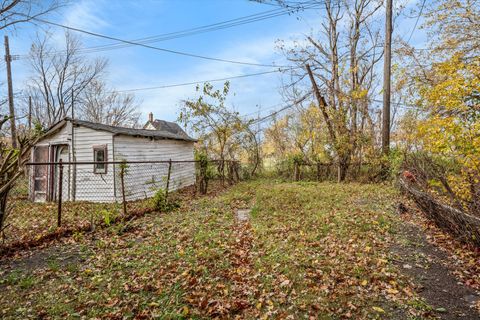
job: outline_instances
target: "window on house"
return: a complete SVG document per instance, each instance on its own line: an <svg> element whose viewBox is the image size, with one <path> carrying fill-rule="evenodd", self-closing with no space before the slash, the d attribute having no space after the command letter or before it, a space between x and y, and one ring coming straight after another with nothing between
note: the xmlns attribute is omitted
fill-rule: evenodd
<svg viewBox="0 0 480 320"><path fill-rule="evenodd" d="M104 174L107 173L107 164L105 163L100 163L107 161L107 149L105 145L100 145L102 146L94 146L93 148L94 162L99 162L94 164L94 173L100 174Z"/></svg>

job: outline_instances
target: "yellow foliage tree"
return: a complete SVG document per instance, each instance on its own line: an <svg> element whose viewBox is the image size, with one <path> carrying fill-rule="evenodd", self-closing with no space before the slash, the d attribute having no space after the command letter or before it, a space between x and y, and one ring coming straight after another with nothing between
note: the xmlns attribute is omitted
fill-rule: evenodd
<svg viewBox="0 0 480 320"><path fill-rule="evenodd" d="M452 58L440 63L435 64L429 72L429 81L419 83L420 102L427 112L426 117L418 122L418 136L424 149L430 153L451 159L461 166L461 174L448 177L458 196L463 200L469 201L478 196L480 168L480 57L468 58L461 54L455 54Z"/></svg>

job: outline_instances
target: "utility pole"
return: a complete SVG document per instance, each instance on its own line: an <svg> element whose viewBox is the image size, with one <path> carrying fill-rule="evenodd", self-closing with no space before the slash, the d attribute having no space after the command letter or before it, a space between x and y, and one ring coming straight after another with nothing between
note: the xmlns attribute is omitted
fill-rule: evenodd
<svg viewBox="0 0 480 320"><path fill-rule="evenodd" d="M8 36L5 36L5 58L7 70L8 97L9 102L10 124L11 131L12 147L17 149L17 139L15 119L15 114L13 98L13 88L12 83L11 66L11 62L12 58L10 54Z"/></svg>
<svg viewBox="0 0 480 320"><path fill-rule="evenodd" d="M384 69L383 102L383 110L382 133L382 151L386 156L389 152L390 138L390 115L391 93L391 58L392 24L392 0L386 0L386 12L385 35L384 60Z"/></svg>
<svg viewBox="0 0 480 320"><path fill-rule="evenodd" d="M31 130L32 126L32 99L30 95L29 98L29 106L28 123L28 127L29 131Z"/></svg>

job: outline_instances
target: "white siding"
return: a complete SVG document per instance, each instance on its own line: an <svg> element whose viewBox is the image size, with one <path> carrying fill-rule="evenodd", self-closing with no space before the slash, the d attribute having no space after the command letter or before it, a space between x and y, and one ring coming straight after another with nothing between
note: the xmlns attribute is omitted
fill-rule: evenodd
<svg viewBox="0 0 480 320"><path fill-rule="evenodd" d="M107 146L107 161L169 161L190 161L194 159L193 142L174 140L153 140L149 138L126 136L122 135L116 136L109 132L91 129L81 126L74 126L73 143L72 149L72 129L70 121L56 133L41 140L37 145L68 144L70 150L69 161L84 162L94 162L93 146ZM94 173L94 164L82 165L64 165L63 193L62 197L64 201L70 200L81 201L106 202L121 201L120 165L108 165L106 174ZM165 188L168 169L168 163L143 163L141 164L129 164L125 178L125 185L127 200L135 200L150 197L160 188ZM169 189L175 190L195 183L195 166L193 162L187 163L173 163L171 173ZM57 159L49 159L54 162Z"/></svg>
<svg viewBox="0 0 480 320"><path fill-rule="evenodd" d="M71 123L69 122L55 133L51 135L40 140L37 144L38 145L43 145L62 144L66 144L70 145L71 129Z"/></svg>
<svg viewBox="0 0 480 320"><path fill-rule="evenodd" d="M58 130L57 132L42 139L35 146L40 146L63 145L68 145L69 151L71 147L71 123L67 123L67 124ZM71 172L69 166L65 166L62 182L62 199L69 200L70 184ZM28 167L29 171L29 189L31 193L34 192L33 188L34 180L33 174L34 170L33 167ZM55 168L55 173L53 174L48 167L47 183L46 181L47 187L45 188L49 189L50 183L50 179L52 179L54 174L58 174L58 168ZM48 160L46 161L52 162L59 161L55 157L55 155L52 155L49 148L48 153ZM31 152L31 160L34 161L34 156L35 148L33 148ZM39 201L41 202L45 201L45 196L43 199L35 197L35 201ZM66 160L71 160L71 154L68 159ZM55 184L54 189L59 187ZM55 193L57 193L58 189L56 189ZM33 198L33 194L29 195Z"/></svg>
<svg viewBox="0 0 480 320"><path fill-rule="evenodd" d="M111 202L115 200L114 193L114 169L112 165L107 165L107 174L102 174L94 173L94 167L92 163L88 165L76 165L76 172L75 200L80 201ZM107 148L107 161L113 161L112 133L103 131L95 130L77 125L74 129L74 146L75 158L77 162L94 161L93 150L93 146L98 145L105 145Z"/></svg>
<svg viewBox="0 0 480 320"><path fill-rule="evenodd" d="M194 159L193 146L193 142L174 140L155 140L147 138L126 136L116 136L114 139L115 147L115 161L125 160L130 161L167 161L170 159L173 161L191 161ZM131 200L141 199L152 196L158 188L165 188L168 171L168 163L155 163L151 164L130 164L127 170L125 179L126 199ZM169 190L175 190L195 183L195 167L193 162L189 163L173 163L171 173ZM117 198L121 198L120 187L120 179L117 179ZM117 165L117 171L121 170Z"/></svg>

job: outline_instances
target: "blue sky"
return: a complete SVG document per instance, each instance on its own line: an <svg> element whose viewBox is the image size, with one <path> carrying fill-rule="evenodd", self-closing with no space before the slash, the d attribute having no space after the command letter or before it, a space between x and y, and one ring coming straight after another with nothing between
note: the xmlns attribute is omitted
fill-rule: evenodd
<svg viewBox="0 0 480 320"><path fill-rule="evenodd" d="M145 0L137 1L79 0L46 18L51 21L123 39L136 39L218 22L275 9L269 5L243 0ZM319 10L308 10L297 14L288 15L207 33L154 43L153 45L169 49L225 59L265 64L286 65L284 58L276 48L275 42L279 39L289 41L300 39L312 29L317 29L324 13ZM175 55L139 47L129 47L121 49L88 54L89 58L104 57L109 60L107 79L110 86L119 90L156 86L227 77L272 70L272 68L231 64ZM273 74L232 80L229 104L243 115L257 111L260 105L265 115L281 107L282 99L280 92L281 74ZM179 87L135 92L136 96L142 101L141 108L144 120L148 112L153 112L157 118L175 121L183 99L196 97L194 85ZM12 55L27 54L35 33L39 30L38 26L25 24L9 34ZM14 91L20 90L28 77L28 65L26 60L13 61ZM396 21L396 34L408 36L416 20L401 15ZM115 43L108 40L80 35L85 47ZM425 37L423 30L417 30L412 37L412 43L418 44L424 41ZM417 0L405 0L401 3L411 8L418 6ZM64 34L61 28L42 26L57 35ZM5 77L2 65L0 81L4 81Z"/></svg>

